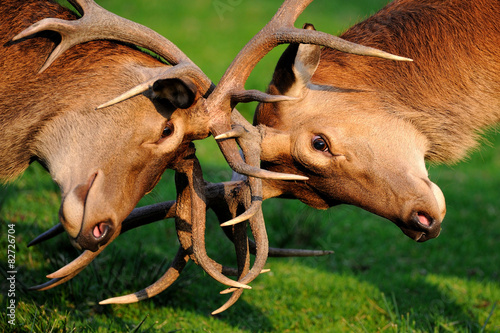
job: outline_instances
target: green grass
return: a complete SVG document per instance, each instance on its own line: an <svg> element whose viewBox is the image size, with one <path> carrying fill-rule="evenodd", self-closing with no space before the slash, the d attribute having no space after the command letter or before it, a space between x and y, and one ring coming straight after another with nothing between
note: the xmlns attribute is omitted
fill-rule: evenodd
<svg viewBox="0 0 500 333"><path fill-rule="evenodd" d="M472 155L468 161L454 166L430 167L431 179L441 187L447 200L448 211L440 238L422 244L411 241L389 222L354 207L342 206L325 211L314 210L296 201L270 200L263 203L271 246L335 250L335 255L318 258L269 259L267 266L272 272L260 276L252 284L253 290L245 292L241 300L221 315L212 318L209 313L224 303L227 297L218 294L224 288L191 263L173 286L153 299L130 305L99 306L98 300L139 290L153 282L165 271L178 248L173 221L164 221L129 232L115 241L82 273L66 284L45 292L29 292L26 287L46 281L45 275L54 271L78 255L64 235L32 248L25 247L32 238L56 223L60 199L57 187L39 165L34 165L20 178L11 184L0 188L0 244L1 290L0 331L11 332L437 332L500 332L500 199L500 149L500 134L491 134L491 143ZM114 12L152 27L175 42L217 83L236 52L267 22L282 1L253 0L232 1L235 9L220 16L214 6L218 1L179 1L153 0L147 2L109 0L98 2ZM313 22L321 30L336 33L381 7L385 1L350 1L316 0L298 22ZM15 222L17 279L16 294L16 329L7 324L6 311L8 283L3 276L7 270L7 226ZM210 138L197 145L206 176L211 182L229 179L230 172ZM218 261L231 263L233 258L230 244L225 239L211 215L208 222L207 243L209 254ZM264 89L282 48L264 59L247 84L248 88ZM174 198L172 172L167 172L159 186L141 201L142 205ZM249 118L255 105L239 107Z"/></svg>

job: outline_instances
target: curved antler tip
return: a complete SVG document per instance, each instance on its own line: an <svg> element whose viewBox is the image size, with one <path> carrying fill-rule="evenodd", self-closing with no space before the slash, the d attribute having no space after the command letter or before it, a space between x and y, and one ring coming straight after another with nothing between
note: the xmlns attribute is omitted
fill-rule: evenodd
<svg viewBox="0 0 500 333"><path fill-rule="evenodd" d="M248 289L248 290L252 289L252 287L248 285L240 283L239 284L238 282L234 284L240 288L244 289Z"/></svg>
<svg viewBox="0 0 500 333"><path fill-rule="evenodd" d="M413 62L414 60L410 58L403 57L401 56L393 55L393 59L399 61Z"/></svg>
<svg viewBox="0 0 500 333"><path fill-rule="evenodd" d="M244 221L248 219L241 219L237 217L237 218L230 220L219 225L222 227L226 227L235 225Z"/></svg>
<svg viewBox="0 0 500 333"><path fill-rule="evenodd" d="M222 295L231 293L236 291L237 290L239 289L237 288L232 288L232 287L221 291L220 294Z"/></svg>
<svg viewBox="0 0 500 333"><path fill-rule="evenodd" d="M96 110L100 110L108 107L116 103L112 100L112 101L107 102L96 107Z"/></svg>
<svg viewBox="0 0 500 333"><path fill-rule="evenodd" d="M239 283L236 285L240 285L243 287L231 287L224 290L219 293L221 294L228 294L236 291L240 289L251 289L253 288L249 286L244 284Z"/></svg>
<svg viewBox="0 0 500 333"><path fill-rule="evenodd" d="M139 301L143 299L137 297L135 294L130 294L128 295L110 298L99 302L100 305L121 304L127 304L139 302Z"/></svg>
<svg viewBox="0 0 500 333"><path fill-rule="evenodd" d="M101 305L106 305L113 304L113 303L112 299L114 298L109 298L111 299L107 299L99 302L98 304Z"/></svg>
<svg viewBox="0 0 500 333"><path fill-rule="evenodd" d="M236 127L229 131L216 136L215 135L215 140L219 140L235 138L241 137L245 132L245 129L241 126L236 126Z"/></svg>

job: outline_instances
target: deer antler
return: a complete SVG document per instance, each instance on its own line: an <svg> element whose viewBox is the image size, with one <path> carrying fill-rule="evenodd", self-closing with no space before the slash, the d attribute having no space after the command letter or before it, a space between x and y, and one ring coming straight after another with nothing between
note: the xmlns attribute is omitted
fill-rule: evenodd
<svg viewBox="0 0 500 333"><path fill-rule="evenodd" d="M197 72L199 80L204 83L207 89L211 86L211 82L195 64L174 44L151 29L139 24L121 17L104 9L92 0L67 0L80 11L82 17L76 20L70 21L52 18L46 18L34 24L23 31L13 38L14 41L28 37L42 31L51 30L57 32L61 35L62 39L60 43L53 51L39 72L43 72L46 69L63 53L75 45L95 40L116 40L142 47L154 52L168 61L172 65L183 63L189 64L193 71Z"/></svg>

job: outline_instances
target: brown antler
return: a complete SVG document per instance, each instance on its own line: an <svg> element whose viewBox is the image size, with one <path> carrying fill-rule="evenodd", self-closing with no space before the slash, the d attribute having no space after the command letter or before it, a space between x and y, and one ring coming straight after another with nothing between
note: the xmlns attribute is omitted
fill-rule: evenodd
<svg viewBox="0 0 500 333"><path fill-rule="evenodd" d="M60 44L56 47L47 60L40 71L41 72L48 68L59 56L67 50L76 45L94 40L116 40L128 43L142 47L152 51L167 60L170 64L175 65L182 63L189 64L193 71L197 73L196 77L203 83L207 89L211 86L211 82L195 64L174 44L154 31L144 26L121 17L102 8L92 0L67 0L80 11L82 17L74 21L70 21L52 18L46 18L34 24L23 31L13 38L14 41L31 36L39 32L49 30L58 32L62 38Z"/></svg>

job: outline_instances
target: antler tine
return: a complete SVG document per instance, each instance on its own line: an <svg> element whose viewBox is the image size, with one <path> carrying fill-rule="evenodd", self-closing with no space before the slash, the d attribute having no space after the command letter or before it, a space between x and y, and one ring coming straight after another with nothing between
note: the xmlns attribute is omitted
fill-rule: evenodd
<svg viewBox="0 0 500 333"><path fill-rule="evenodd" d="M97 4L92 0L71 0L70 2L76 7L80 8L82 13L82 17L76 20L69 21L60 19L48 18L40 21L32 25L13 38L13 41L28 37L41 31L50 30L60 33L62 38L61 42L48 59L41 70L45 70L58 57L65 51L78 44L94 40L116 40L136 45L151 50L165 59L171 64L175 65L182 62L191 64L196 66L176 45L154 31L144 26L121 17L106 10ZM205 76L206 82L209 87L211 83Z"/></svg>
<svg viewBox="0 0 500 333"><path fill-rule="evenodd" d="M199 265L213 278L221 283L229 286L247 289L251 289L251 287L228 278L221 273L214 261L209 258L206 252L205 241L206 202L205 193L205 183L203 179L200 163L195 156L192 156L188 169L192 169L183 175L188 179L186 179L190 193L192 221L192 242L194 255Z"/></svg>
<svg viewBox="0 0 500 333"><path fill-rule="evenodd" d="M82 269L76 270L70 274L66 276L58 278L51 279L51 280L39 285L28 288L30 290L42 291L51 289L66 282L70 280L75 276L79 274L84 268L84 266Z"/></svg>
<svg viewBox="0 0 500 333"><path fill-rule="evenodd" d="M255 239L256 248L255 255L255 260L254 264L252 268L239 282L247 284L253 281L258 275L262 273L269 254L269 247L267 235L265 228L265 224L264 219L262 212L260 212L250 219L250 224L253 235ZM235 291L234 287L227 290L220 293L226 293ZM236 239L233 241L237 241Z"/></svg>
<svg viewBox="0 0 500 333"><path fill-rule="evenodd" d="M231 291L232 293L230 298L219 308L211 313L212 315L216 315L228 309L237 302L243 293L244 290L242 289L237 288L233 291L234 290Z"/></svg>
<svg viewBox="0 0 500 333"><path fill-rule="evenodd" d="M242 277L247 275L250 269L250 255L248 243L247 230L247 223L243 223L235 226L231 228L231 232L236 252L237 259L239 271L239 280ZM240 298L243 293L244 289L236 289L229 299L219 308L212 312L212 316L218 314L224 311L233 305ZM225 212L228 214L231 212Z"/></svg>
<svg viewBox="0 0 500 333"><path fill-rule="evenodd" d="M98 303L102 305L109 304L125 304L137 302L143 300L148 299L162 292L175 282L191 257L190 256L181 245L171 265L164 275L154 283L140 291L119 297L109 298Z"/></svg>
<svg viewBox="0 0 500 333"><path fill-rule="evenodd" d="M36 245L52 238L64 232L64 228L61 223L58 223L50 229L44 232L28 243L27 247L30 247Z"/></svg>
<svg viewBox="0 0 500 333"><path fill-rule="evenodd" d="M181 63L173 67L161 67L153 69L149 69L147 70L156 74L150 79L134 87L117 97L97 107L97 109L102 109L129 99L145 92L154 87L154 84L160 80L165 80L171 78L177 78L181 77L185 78L189 77L193 79L193 82L199 82L199 79L205 77L202 71L190 63ZM203 83L201 88L208 93L216 86L212 84L207 88Z"/></svg>
<svg viewBox="0 0 500 333"><path fill-rule="evenodd" d="M80 254L80 256L75 259L71 262L58 270L57 271L47 275L47 278L54 279L63 278L72 274L77 271L79 272L89 265L104 249L107 245L103 245L95 252L90 251L86 250Z"/></svg>
<svg viewBox="0 0 500 333"><path fill-rule="evenodd" d="M269 257L313 257L324 256L329 255L334 253L334 251L328 250L319 250L297 249L293 249L273 248L269 248ZM251 250L253 245L250 242Z"/></svg>
<svg viewBox="0 0 500 333"><path fill-rule="evenodd" d="M151 298L161 293L173 284L177 279L191 257L193 255L189 254L181 245L171 265L161 278L149 286L137 292L122 296L109 298L98 303L102 305L113 304L128 304L137 302ZM215 263L219 271L223 274L237 276L238 274L236 270L232 268L219 265Z"/></svg>
<svg viewBox="0 0 500 333"><path fill-rule="evenodd" d="M230 166L235 172L249 176L264 179L291 180L308 180L308 178L303 176L291 174L281 173L260 169L258 161L252 166L245 162L240 154L238 145L233 139L237 139L238 143L247 142L247 145L252 147L247 147L244 152L245 156L249 154L255 155L255 158L260 159L260 146L261 136L259 131L254 127L235 109L231 114L231 120L234 125L232 129L216 130L221 133L215 136L218 144L226 160ZM226 127L227 123L214 125L218 128Z"/></svg>
<svg viewBox="0 0 500 333"><path fill-rule="evenodd" d="M236 172L242 174L263 179L290 180L308 180L308 178L303 176L269 171L248 165L242 158L239 152L239 147L234 140L225 139L217 140L218 145L230 167ZM227 128L217 132L222 135L223 139L225 133L232 133L231 128Z"/></svg>

